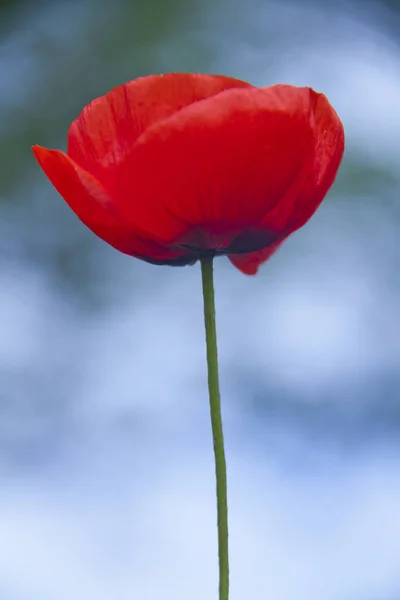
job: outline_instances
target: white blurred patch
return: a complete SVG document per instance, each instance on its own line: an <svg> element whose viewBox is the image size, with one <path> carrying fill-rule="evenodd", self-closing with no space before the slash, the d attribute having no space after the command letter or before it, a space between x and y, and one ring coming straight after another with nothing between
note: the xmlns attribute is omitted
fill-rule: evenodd
<svg viewBox="0 0 400 600"><path fill-rule="evenodd" d="M84 486L69 482L67 487L49 490L45 487L17 487L10 482L0 496L0 584L18 592L20 600L38 600L56 597L61 600L117 597L123 600L136 597L171 600L189 597L196 600L215 596L217 583L215 514L211 459L208 455L207 464L194 460L186 469L178 464L153 463L150 482L145 483L132 473L118 469L109 475L109 487L86 471ZM398 557L400 550L400 524L396 517L400 496L398 465L384 457L363 457L363 463L351 462L337 470L324 466L324 472L287 478L273 463L261 464L252 456L248 462L233 453L230 457L230 491L232 600L247 597L272 595L278 600L296 597L320 600L339 600L345 596L382 597L394 593L398 584ZM162 451L159 447L157 453L147 459L156 459Z"/></svg>

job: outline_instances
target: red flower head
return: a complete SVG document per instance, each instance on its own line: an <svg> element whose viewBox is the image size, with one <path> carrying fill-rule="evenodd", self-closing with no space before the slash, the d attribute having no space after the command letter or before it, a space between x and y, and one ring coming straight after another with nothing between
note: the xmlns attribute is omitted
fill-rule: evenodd
<svg viewBox="0 0 400 600"><path fill-rule="evenodd" d="M310 89L286 85L258 88L242 81L223 76L190 74L168 74L141 78L130 82L91 102L69 128L67 153L34 146L33 151L44 172L75 213L93 232L120 251L154 264L182 265L191 264L203 256L227 255L233 264L247 274L255 274L260 264L269 258L286 237L306 223L318 207L334 181L344 150L344 134L341 122L325 96Z"/></svg>

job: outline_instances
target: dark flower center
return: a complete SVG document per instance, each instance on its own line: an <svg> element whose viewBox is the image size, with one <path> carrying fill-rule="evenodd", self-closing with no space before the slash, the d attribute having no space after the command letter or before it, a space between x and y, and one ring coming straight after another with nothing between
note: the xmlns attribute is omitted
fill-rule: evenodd
<svg viewBox="0 0 400 600"><path fill-rule="evenodd" d="M267 230L258 228L248 228L237 236L229 246L222 248L203 248L198 246L185 244L181 245L180 247L194 254L193 258L197 257L197 259L214 257L216 256L245 254L257 251L272 245L282 239L282 234Z"/></svg>

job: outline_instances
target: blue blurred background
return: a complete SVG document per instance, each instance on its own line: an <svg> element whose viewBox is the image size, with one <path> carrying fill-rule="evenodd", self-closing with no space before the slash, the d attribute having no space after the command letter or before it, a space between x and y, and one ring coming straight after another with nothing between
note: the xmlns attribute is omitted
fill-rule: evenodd
<svg viewBox="0 0 400 600"><path fill-rule="evenodd" d="M153 0L1 1L0 21L0 600L132 600L202 600L216 598L217 574L213 456L208 411L199 266L178 269L155 267L119 254L84 227L57 194L34 161L30 148L33 143L65 149L67 126L87 102L116 85L144 74L171 71L223 72L262 86L278 82L308 85L326 93L343 120L348 137L342 170L325 203L307 226L289 240L254 279L241 275L223 258L216 262L216 283L222 388L229 475L233 599L301 600L398 600L400 596L400 282L398 233L400 216L400 7L398 2L271 2L263 0Z"/></svg>

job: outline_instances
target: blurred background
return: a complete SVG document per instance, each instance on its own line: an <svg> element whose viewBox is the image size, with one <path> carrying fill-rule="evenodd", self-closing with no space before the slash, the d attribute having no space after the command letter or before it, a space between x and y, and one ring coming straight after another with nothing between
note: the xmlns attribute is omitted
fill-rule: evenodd
<svg viewBox="0 0 400 600"><path fill-rule="evenodd" d="M215 266L222 391L229 475L232 600L273 598L277 600L396 600L400 599L400 272L399 267L400 177L400 7L398 0L375 2L272 2L264 0L113 0L45 1L1 0L0 11L0 600L212 599L217 597L217 560L213 454L208 412L202 307L199 266L181 268L155 267L119 254L84 227L57 194L35 162L30 148L33 143L65 149L67 127L89 100L136 76L167 71L223 72L262 86L280 82L312 86L326 94L344 121L348 146L340 174L325 203L307 226L292 237L255 278L246 278L221 257Z"/></svg>

